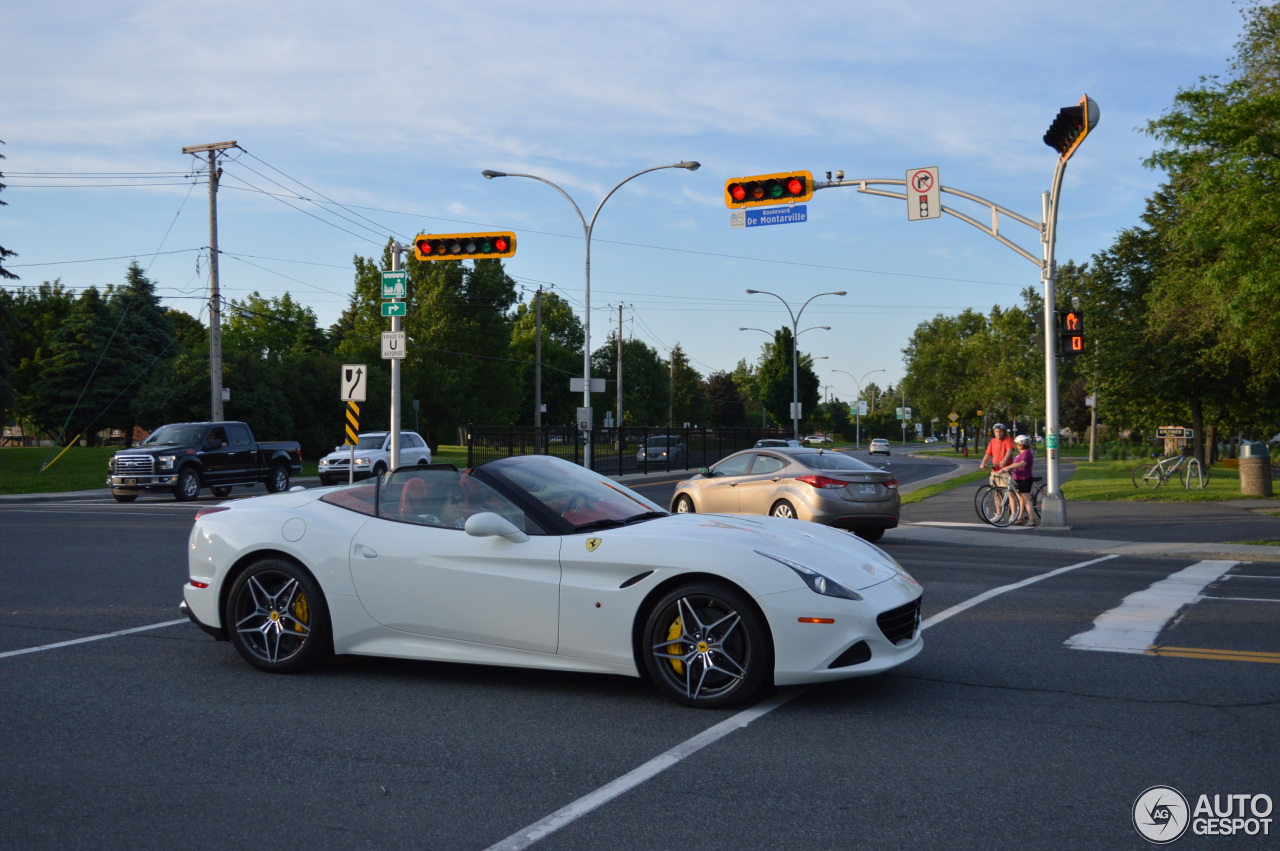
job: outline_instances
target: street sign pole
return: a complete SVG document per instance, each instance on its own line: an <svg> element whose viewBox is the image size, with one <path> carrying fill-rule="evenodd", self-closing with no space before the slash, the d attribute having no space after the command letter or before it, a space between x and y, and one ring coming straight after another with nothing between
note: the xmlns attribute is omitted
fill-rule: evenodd
<svg viewBox="0 0 1280 851"><path fill-rule="evenodd" d="M390 397L390 449L389 470L395 470L399 463L401 442L401 358L392 358L390 373L391 380ZM406 248L393 240L391 247L391 256L392 272L401 272L401 253ZM396 333L402 332L402 320L400 315L391 316L391 332Z"/></svg>

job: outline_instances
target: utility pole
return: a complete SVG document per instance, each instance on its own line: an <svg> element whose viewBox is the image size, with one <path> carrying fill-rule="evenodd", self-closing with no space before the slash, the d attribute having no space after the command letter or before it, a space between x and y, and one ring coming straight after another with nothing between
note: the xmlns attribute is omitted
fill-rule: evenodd
<svg viewBox="0 0 1280 851"><path fill-rule="evenodd" d="M183 147L182 152L188 154L206 153L208 160L210 251L209 265L210 279L209 321L211 405L211 421L224 420L222 371L221 320L221 299L219 285L219 254L217 234L217 189L221 170L217 165L217 158L220 152L238 146L235 141Z"/></svg>
<svg viewBox="0 0 1280 851"><path fill-rule="evenodd" d="M535 440L536 445L540 445L541 439L542 413L542 288L540 284L536 294L536 315L535 326L536 330L535 343L535 426L538 430Z"/></svg>
<svg viewBox="0 0 1280 851"><path fill-rule="evenodd" d="M621 302L618 307L618 330L616 374L617 374L615 423L618 451L621 451L621 439L623 392L623 376L622 355L623 351L622 340L622 317L623 307Z"/></svg>

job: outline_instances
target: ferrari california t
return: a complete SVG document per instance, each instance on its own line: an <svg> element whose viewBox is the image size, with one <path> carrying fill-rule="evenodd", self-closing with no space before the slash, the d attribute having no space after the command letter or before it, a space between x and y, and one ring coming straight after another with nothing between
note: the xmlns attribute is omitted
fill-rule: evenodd
<svg viewBox="0 0 1280 851"><path fill-rule="evenodd" d="M506 457L463 472L449 465L409 466L361 484L289 492L225 503L199 511L189 539L189 575L181 608L207 633L230 642L244 659L263 671L282 673L312 669L336 653L590 672L649 678L662 692L689 706L718 708L740 703L768 688L875 674L901 664L920 652L921 587L888 554L839 530L772 517L674 515L618 483L571 462L547 456Z"/></svg>

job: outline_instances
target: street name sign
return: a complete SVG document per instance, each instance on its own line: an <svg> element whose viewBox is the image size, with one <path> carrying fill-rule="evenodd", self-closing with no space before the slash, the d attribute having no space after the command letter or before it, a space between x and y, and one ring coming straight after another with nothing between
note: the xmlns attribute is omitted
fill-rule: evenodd
<svg viewBox="0 0 1280 851"><path fill-rule="evenodd" d="M807 205L800 204L783 207L749 208L730 211L730 228L754 227L790 223L807 222Z"/></svg>

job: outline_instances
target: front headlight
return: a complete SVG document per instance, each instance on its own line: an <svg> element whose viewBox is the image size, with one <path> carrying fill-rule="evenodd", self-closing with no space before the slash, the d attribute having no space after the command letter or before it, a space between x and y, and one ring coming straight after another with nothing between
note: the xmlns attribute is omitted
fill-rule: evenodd
<svg viewBox="0 0 1280 851"><path fill-rule="evenodd" d="M327 467L329 463L329 459L326 457L320 459L318 466L323 467Z"/></svg>
<svg viewBox="0 0 1280 851"><path fill-rule="evenodd" d="M776 561L792 569L812 591L821 595L857 601L862 601L863 597L834 580L815 570L786 558L757 550L756 553Z"/></svg>
<svg viewBox="0 0 1280 851"><path fill-rule="evenodd" d="M165 470L172 470L177 456L169 455L167 456L159 456L158 459L160 465L160 469Z"/></svg>
<svg viewBox="0 0 1280 851"><path fill-rule="evenodd" d="M365 467L369 466L370 459L363 457L357 457L355 460L355 466L361 467Z"/></svg>

